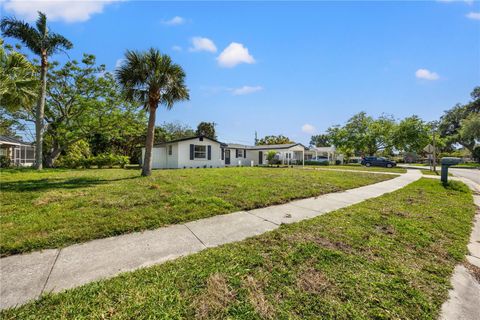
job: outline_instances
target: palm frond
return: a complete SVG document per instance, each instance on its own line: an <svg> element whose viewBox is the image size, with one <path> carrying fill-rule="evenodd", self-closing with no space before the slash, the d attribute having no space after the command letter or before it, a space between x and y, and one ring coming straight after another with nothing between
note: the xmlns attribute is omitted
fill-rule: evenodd
<svg viewBox="0 0 480 320"><path fill-rule="evenodd" d="M55 33L51 33L53 34L49 34L45 42L45 49L47 50L47 54L50 55L58 51L62 51L64 49L71 49L73 46L72 42L71 42L63 36L59 34Z"/></svg>
<svg viewBox="0 0 480 320"><path fill-rule="evenodd" d="M14 18L6 17L1 20L0 24L0 28L4 36L11 37L15 38L19 40L30 49L33 53L40 55L42 50L42 40L40 35L37 30L36 30L27 23L23 21Z"/></svg>
<svg viewBox="0 0 480 320"><path fill-rule="evenodd" d="M38 12L38 17L36 21L36 24L37 30L43 38L46 38L48 33L47 20L47 18L45 14L39 11Z"/></svg>

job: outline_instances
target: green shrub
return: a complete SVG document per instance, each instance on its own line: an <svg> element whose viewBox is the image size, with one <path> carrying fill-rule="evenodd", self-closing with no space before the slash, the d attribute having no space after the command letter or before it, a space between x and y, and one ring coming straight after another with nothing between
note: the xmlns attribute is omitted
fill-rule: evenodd
<svg viewBox="0 0 480 320"><path fill-rule="evenodd" d="M107 167L111 168L115 166L119 166L123 169L128 163L129 165L129 157L127 156L116 155L107 153L105 154L101 154L96 156L89 159L90 161L89 165L95 165L99 168Z"/></svg>
<svg viewBox="0 0 480 320"><path fill-rule="evenodd" d="M0 156L0 168L7 168L11 166L12 164L10 158L4 155Z"/></svg>
<svg viewBox="0 0 480 320"><path fill-rule="evenodd" d="M305 161L304 164L307 165L311 165L328 166L329 164L329 162L325 161L320 162L314 161Z"/></svg>

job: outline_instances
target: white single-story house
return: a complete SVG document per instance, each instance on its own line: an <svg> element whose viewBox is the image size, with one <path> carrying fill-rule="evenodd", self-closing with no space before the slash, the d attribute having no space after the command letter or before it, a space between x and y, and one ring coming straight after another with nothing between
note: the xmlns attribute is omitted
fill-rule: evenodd
<svg viewBox="0 0 480 320"><path fill-rule="evenodd" d="M35 161L35 147L30 143L24 142L16 138L5 136L0 136L0 156L4 156L10 159L11 163L16 166L24 166L28 167L33 165Z"/></svg>
<svg viewBox="0 0 480 320"><path fill-rule="evenodd" d="M336 160L340 160L343 164L343 157L342 155L337 153L336 149L333 145L328 147L311 147L307 152L306 150L306 155L305 159L307 160L318 159L318 157L327 158L330 163L334 164Z"/></svg>
<svg viewBox="0 0 480 320"><path fill-rule="evenodd" d="M252 146L237 144L226 144L204 136L191 137L175 140L160 144L154 146L152 154L152 168L156 169L179 168L215 168L229 166L252 166L268 164L267 157L268 152L271 151L277 152L275 158L283 164L303 164L303 160L305 156L306 147L299 143L275 145L262 145ZM144 160L145 148L142 148L142 158Z"/></svg>

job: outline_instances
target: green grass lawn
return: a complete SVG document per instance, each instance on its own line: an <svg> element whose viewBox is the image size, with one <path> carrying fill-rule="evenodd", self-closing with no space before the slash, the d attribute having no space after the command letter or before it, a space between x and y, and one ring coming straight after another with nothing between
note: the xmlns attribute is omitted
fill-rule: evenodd
<svg viewBox="0 0 480 320"><path fill-rule="evenodd" d="M446 299L454 266L463 261L475 211L471 194L466 186L454 180L445 188L436 180L422 179L401 190L297 224L283 225L277 230L234 244L228 244L163 264L87 285L59 294L52 294L20 308L2 311L2 319L71 319L75 318L118 319L194 319L301 319L310 318L335 319L437 319L441 305Z"/></svg>
<svg viewBox="0 0 480 320"><path fill-rule="evenodd" d="M315 168L326 169L335 169L356 170L365 171L384 172L405 173L408 171L404 168L396 167L392 168L378 167L366 167L361 165L355 164L350 164L348 165L339 165L319 166L315 166Z"/></svg>
<svg viewBox="0 0 480 320"><path fill-rule="evenodd" d="M480 169L480 163L462 163L464 164L459 164L451 167L455 168L476 168Z"/></svg>
<svg viewBox="0 0 480 320"><path fill-rule="evenodd" d="M392 176L357 173L347 173L270 168L226 168L218 169L156 170L151 177L141 178L138 170L114 169L68 170L45 170L41 172L30 170L15 170L1 171L0 216L0 245L2 256L46 248L59 247L78 242L189 221L225 213L283 203L293 199L314 196L369 184L392 178Z"/></svg>

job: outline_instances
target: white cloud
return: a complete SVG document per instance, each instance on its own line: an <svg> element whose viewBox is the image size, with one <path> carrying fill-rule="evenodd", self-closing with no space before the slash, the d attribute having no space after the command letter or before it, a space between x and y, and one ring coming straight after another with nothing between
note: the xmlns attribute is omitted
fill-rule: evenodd
<svg viewBox="0 0 480 320"><path fill-rule="evenodd" d="M231 68L241 63L245 63L250 64L255 63L255 60L251 54L250 56L249 50L240 43L232 42L229 46L225 48L222 52L217 58L218 64L223 67Z"/></svg>
<svg viewBox="0 0 480 320"><path fill-rule="evenodd" d="M172 48L172 50L177 51L182 51L182 47L177 45L174 45Z"/></svg>
<svg viewBox="0 0 480 320"><path fill-rule="evenodd" d="M242 86L242 87L231 89L232 94L235 95L245 95L250 94L263 90L263 87L261 86Z"/></svg>
<svg viewBox="0 0 480 320"><path fill-rule="evenodd" d="M301 129L302 131L303 132L309 134L314 134L316 132L316 128L313 125L309 124L304 124Z"/></svg>
<svg viewBox="0 0 480 320"><path fill-rule="evenodd" d="M415 76L420 79L429 80L437 80L440 78L438 74L435 72L430 71L427 69L419 69L415 72Z"/></svg>
<svg viewBox="0 0 480 320"><path fill-rule="evenodd" d="M480 20L480 12L469 12L466 16L467 18L475 20Z"/></svg>
<svg viewBox="0 0 480 320"><path fill-rule="evenodd" d="M86 21L94 14L101 13L106 5L116 2L121 0L102 0L98 1L90 0L77 1L59 0L8 0L4 1L0 1L1 6L7 11L12 13L16 16L32 21L36 20L38 16L37 10L45 13L50 21L64 21L69 23Z"/></svg>
<svg viewBox="0 0 480 320"><path fill-rule="evenodd" d="M195 37L191 39L192 45L193 46L188 49L193 52L204 51L210 52L214 52L218 51L214 43L211 39L203 37Z"/></svg>
<svg viewBox="0 0 480 320"><path fill-rule="evenodd" d="M162 20L162 23L166 25L173 26L181 25L185 23L186 21L183 17L177 16L174 17L168 20Z"/></svg>

